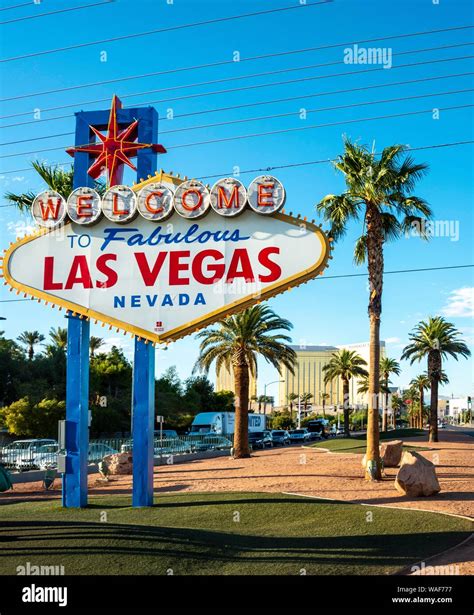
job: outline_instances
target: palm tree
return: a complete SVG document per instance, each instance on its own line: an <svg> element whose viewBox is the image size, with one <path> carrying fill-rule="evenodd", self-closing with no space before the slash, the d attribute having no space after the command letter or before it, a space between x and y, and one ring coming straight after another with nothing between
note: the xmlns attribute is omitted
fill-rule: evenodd
<svg viewBox="0 0 474 615"><path fill-rule="evenodd" d="M58 351L64 353L66 352L67 344L67 328L56 327L58 328L51 328L49 334L52 343L46 347L49 354L53 354Z"/></svg>
<svg viewBox="0 0 474 615"><path fill-rule="evenodd" d="M322 402L322 413L324 418L326 418L325 408L326 402L330 397L330 395L324 391L325 392L320 393L320 397Z"/></svg>
<svg viewBox="0 0 474 615"><path fill-rule="evenodd" d="M384 384L385 391L384 392L385 400L382 417L382 432L387 431L388 407L389 395L390 391L389 387L390 377L391 374L400 375L400 364L394 359L387 357L380 358L380 376L381 380Z"/></svg>
<svg viewBox="0 0 474 615"><path fill-rule="evenodd" d="M428 368L427 372L430 382L430 413L429 442L438 442L438 419L437 415L438 399L438 384L443 380L442 359L449 355L457 360L459 355L467 358L471 353L465 342L459 338L460 333L452 324L440 316L429 317L428 321L422 321L415 327L414 332L409 335L410 343L403 349L402 359L410 359L410 365L427 357Z"/></svg>
<svg viewBox="0 0 474 615"><path fill-rule="evenodd" d="M352 377L359 377L368 376L368 372L364 368L367 364L365 360L354 351L346 350L345 348L333 353L329 362L322 368L325 373L324 379L325 385L331 381L340 377L342 379L343 389L344 428L346 437L350 437L349 426L349 382Z"/></svg>
<svg viewBox="0 0 474 615"><path fill-rule="evenodd" d="M323 198L317 206L318 210L331 225L330 234L335 241L344 235L351 220L362 221L363 231L355 245L354 258L357 265L367 261L370 293L368 309L370 322L370 364L366 476L370 480L379 480L381 476L381 466L379 449L378 400L379 390L380 340L380 320L382 309L382 298L384 257L384 243L398 238L416 224L422 229L421 221L431 216L431 211L426 202L412 193L417 181L421 179L428 167L423 164L416 164L412 158L404 155L407 148L401 144L385 147L379 158L374 151L345 139L344 146L345 150L335 163L335 167L345 175L346 191L339 195L330 194ZM420 236L427 236L421 231Z"/></svg>
<svg viewBox="0 0 474 615"><path fill-rule="evenodd" d="M68 170L64 170L58 166L50 165L34 160L31 164L49 188L56 191L66 199L73 190L73 178L74 172L72 164ZM5 199L16 206L21 211L30 208L36 195L32 190L27 192L19 194L8 192L4 195ZM100 194L105 193L105 184L101 180L94 183L94 189Z"/></svg>
<svg viewBox="0 0 474 615"><path fill-rule="evenodd" d="M99 337L92 336L91 335L89 344L90 352L90 357L94 359L95 353L100 347L104 345L104 341L103 339Z"/></svg>
<svg viewBox="0 0 474 615"><path fill-rule="evenodd" d="M28 349L28 357L31 362L34 356L34 346L45 340L44 336L35 330L36 331L25 331L17 338L19 342L25 345Z"/></svg>
<svg viewBox="0 0 474 615"><path fill-rule="evenodd" d="M260 355L280 372L283 366L293 373L297 354L286 344L292 341L289 336L279 333L272 333L278 330L289 330L293 327L289 321L278 316L267 305L256 305L225 319L215 327L207 329L197 334L201 340L199 357L194 368L208 373L211 365L215 361L217 373L224 366L230 371L232 366L235 385L235 410L234 455L237 458L249 457L248 430L249 373L256 374L257 356Z"/></svg>
<svg viewBox="0 0 474 615"><path fill-rule="evenodd" d="M307 412L307 408L310 404L310 402L313 397L314 396L310 393L303 393L300 397L301 402L303 405L304 413L306 417Z"/></svg>
<svg viewBox="0 0 474 615"><path fill-rule="evenodd" d="M293 402L297 400L298 398L298 394L294 393L291 393L287 395L287 399L289 403L290 416L292 417L293 413Z"/></svg>
<svg viewBox="0 0 474 615"><path fill-rule="evenodd" d="M430 380L427 374L424 373L411 380L410 385L418 391L419 405L419 413L415 421L415 427L422 428L423 426L423 420L424 398L424 391L429 389L430 384Z"/></svg>

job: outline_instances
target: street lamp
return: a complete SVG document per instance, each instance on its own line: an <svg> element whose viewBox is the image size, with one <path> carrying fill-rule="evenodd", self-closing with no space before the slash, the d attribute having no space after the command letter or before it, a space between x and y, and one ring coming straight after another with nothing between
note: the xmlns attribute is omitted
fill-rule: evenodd
<svg viewBox="0 0 474 615"><path fill-rule="evenodd" d="M264 385L264 415L266 415L266 394L267 386L269 386L276 383L282 383L286 381L284 380L275 380L277 381L273 381Z"/></svg>

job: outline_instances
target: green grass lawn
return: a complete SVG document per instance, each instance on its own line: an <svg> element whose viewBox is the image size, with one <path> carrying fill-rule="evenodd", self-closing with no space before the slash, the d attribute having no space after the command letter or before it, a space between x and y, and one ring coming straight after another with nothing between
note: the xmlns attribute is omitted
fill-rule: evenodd
<svg viewBox="0 0 474 615"><path fill-rule="evenodd" d="M257 493L209 493L201 494L159 495L153 508L133 509L127 496L90 497L90 507L80 510L62 509L58 501L0 504L0 574L15 574L18 565L63 565L67 574L148 574L165 575L171 569L175 575L192 574L276 574L299 575L304 568L307 574L388 574L459 543L472 531L472 524L466 520L432 513L366 507L354 504L331 502L279 494ZM367 520L368 512L372 512L372 521ZM108 521L100 522L105 512Z"/></svg>
<svg viewBox="0 0 474 615"><path fill-rule="evenodd" d="M334 452L343 453L356 453L365 454L366 450L366 435L357 435L350 438L344 438L338 437L316 442L310 446L317 448L323 448ZM398 429L387 432L380 433L380 440L392 440L424 435L423 430L415 429ZM415 446L410 444L403 445L403 450L429 450L429 447Z"/></svg>

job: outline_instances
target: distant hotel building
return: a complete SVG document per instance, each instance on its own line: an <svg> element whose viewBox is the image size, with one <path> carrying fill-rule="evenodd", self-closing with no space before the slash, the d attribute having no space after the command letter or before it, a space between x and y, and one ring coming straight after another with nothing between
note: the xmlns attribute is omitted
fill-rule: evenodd
<svg viewBox="0 0 474 615"><path fill-rule="evenodd" d="M224 365L216 375L216 391L231 391L235 392L235 387L233 374ZM253 397L257 395L257 382L255 378L250 374L249 391L249 400L251 401Z"/></svg>
<svg viewBox="0 0 474 615"><path fill-rule="evenodd" d="M354 344L334 346L296 345L291 346L296 353L297 357L294 376L284 366L281 377L284 382L279 383L279 396L278 407L288 406L288 396L291 394L302 395L309 392L313 396L310 402L313 408L321 408L322 404L321 393L326 392L329 396L325 403L327 411L331 412L335 405L343 405L342 381L338 379L324 386L324 373L322 369L330 360L333 353L343 348L357 352L369 364L369 342ZM359 405L364 407L367 403L367 394L360 394L356 392L360 382L355 379L351 379L349 386L350 404L355 407ZM217 375L216 390L234 390L233 375L223 367ZM250 376L250 399L257 394L257 381ZM380 345L381 357L385 356L385 342L381 341ZM297 402L293 401L293 406L297 406Z"/></svg>
<svg viewBox="0 0 474 615"><path fill-rule="evenodd" d="M291 346L296 353L297 359L294 375L284 367L282 374L282 382L279 386L279 402L280 406L288 405L288 398L290 394L302 395L307 392L313 395L311 402L313 409L322 407L322 395L325 391L329 396L325 403L327 410L332 411L335 405L343 405L342 380L338 379L325 385L323 368L330 360L333 353L341 349L346 349L354 351L366 361L368 367L370 362L369 342L355 344L332 346L310 346L297 345ZM359 379L351 379L349 385L350 404L354 407L367 405L367 394L358 394ZM385 356L385 342L381 341L380 346L381 357Z"/></svg>

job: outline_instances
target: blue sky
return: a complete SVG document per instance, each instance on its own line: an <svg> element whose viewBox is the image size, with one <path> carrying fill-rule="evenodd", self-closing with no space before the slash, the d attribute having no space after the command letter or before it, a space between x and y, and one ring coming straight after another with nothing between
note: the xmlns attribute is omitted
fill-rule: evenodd
<svg viewBox="0 0 474 615"><path fill-rule="evenodd" d="M0 192L38 190L42 185L33 172L23 171L35 157L55 163L68 161L63 150L74 142L68 135L27 142L37 137L73 132L75 111L108 108L109 102L85 105L84 102L119 95L126 106L171 98L176 100L155 103L161 118L159 142L171 149L158 162L165 170L198 177L231 174L235 165L243 170L332 158L342 151L342 134L380 148L395 142L418 146L473 140L472 108L439 111L438 120L432 109L473 104L472 91L445 95L439 93L473 88L472 75L359 91L354 88L472 72L472 58L438 63L434 60L474 55L472 41L472 30L461 30L364 44L359 47L381 47L392 54L392 68L366 73L359 71L373 67L343 63L346 46L187 71L1 102L1 143L26 142L0 146L0 187ZM471 1L389 0L338 0L329 4L164 33L2 63L0 98L4 98L128 76L230 60L236 50L242 58L306 48L474 24ZM173 1L116 0L103 6L2 25L1 45L4 58L137 32L299 4L298 0ZM473 145L415 151L415 159L429 163L430 171L416 191L430 203L437 221L447 221L451 235L434 237L427 244L411 236L385 248L385 270L472 264L473 260ZM474 333L472 314L473 269L385 275L382 330L389 355L398 359L414 324L430 315L445 314L462 332L472 347ZM366 278L323 278L271 300L272 308L294 323L293 342L339 344L368 340ZM345 184L329 163L274 170L287 189L287 210L317 219L314 206L324 194L342 191ZM22 330L35 328L46 334L50 327L66 323L59 313L32 302L0 302L6 334L15 338ZM157 354L157 372L175 364L183 378L189 375L198 352L196 342L189 336ZM441 390L442 395L473 394L473 360L449 361L445 367L451 382ZM353 244L360 228L355 224L336 248L327 276L364 272L352 264ZM2 248L25 230L31 221L9 207L0 207ZM42 4L0 12L0 22L87 3L43 0ZM175 115L345 89L349 92L164 120L171 112ZM173 145L328 123L338 125L218 143L172 149ZM188 98L192 94L309 77L320 77L297 83ZM213 84L174 89L179 86L327 63L332 65ZM167 131L219 122L293 112L295 115L178 132ZM393 383L404 385L424 367L403 365L402 375ZM394 98L399 101L315 112L311 110ZM273 368L260 365L260 387L278 377ZM367 121L353 120L424 110L416 115ZM66 115L62 120L32 122L34 110L40 109L40 120ZM131 338L106 338L109 345L119 340L131 352ZM166 88L170 90L126 98L131 94ZM2 285L0 300L13 298ZM70 104L74 106L54 112L45 109ZM400 68L401 64L429 61L418 66ZM437 50L431 48L458 44L456 48ZM257 174L241 175L246 184ZM12 5L11 0L2 0L0 8ZM423 94L435 94L427 98L409 99ZM5 129L3 125L31 122ZM306 108L306 120L298 114ZM334 73L353 73L334 78ZM267 393L277 393L275 384ZM58 147L58 151L38 151Z"/></svg>

